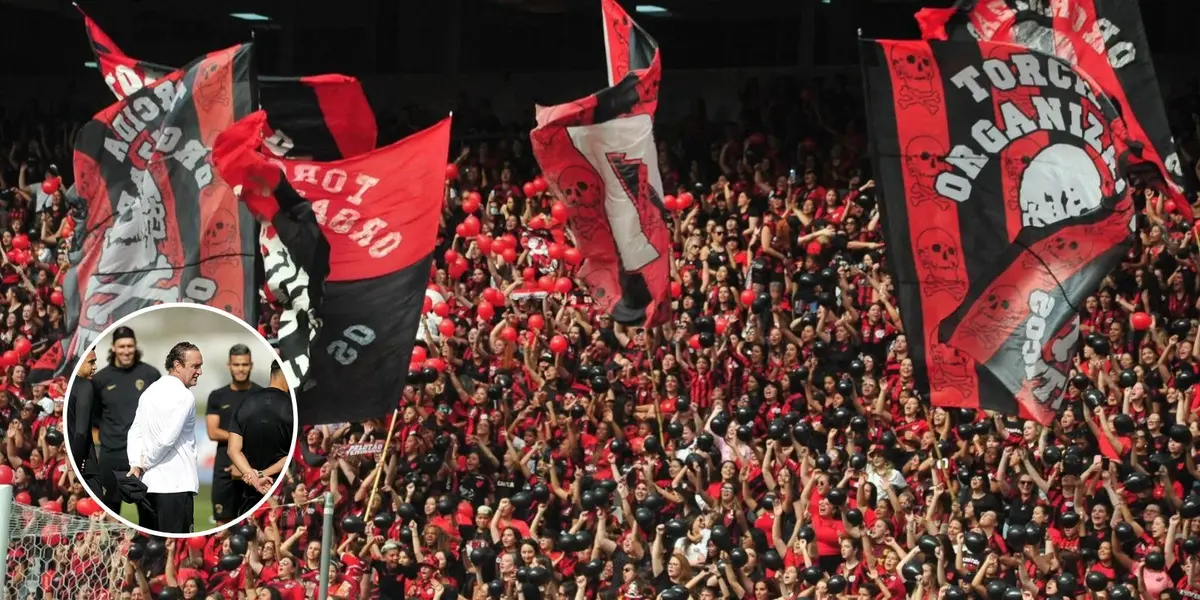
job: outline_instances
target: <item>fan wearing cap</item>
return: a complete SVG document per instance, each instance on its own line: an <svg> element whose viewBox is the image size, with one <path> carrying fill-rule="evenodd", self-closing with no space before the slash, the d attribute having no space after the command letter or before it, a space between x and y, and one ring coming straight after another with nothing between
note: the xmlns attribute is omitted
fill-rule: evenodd
<svg viewBox="0 0 1200 600"><path fill-rule="evenodd" d="M95 393L93 426L99 426L99 467L102 490L93 490L110 510L119 514L121 509L121 497L115 473L126 473L129 469L127 454L127 435L132 425L142 392L161 377L159 370L141 361L142 353L138 347L134 331L129 327L121 326L114 331L107 361L107 366L95 373L92 380Z"/></svg>
<svg viewBox="0 0 1200 600"><path fill-rule="evenodd" d="M429 555L420 563L417 577L406 582L405 587L405 598L421 600L432 600L440 594L443 585L439 579L440 575L440 569L436 557Z"/></svg>

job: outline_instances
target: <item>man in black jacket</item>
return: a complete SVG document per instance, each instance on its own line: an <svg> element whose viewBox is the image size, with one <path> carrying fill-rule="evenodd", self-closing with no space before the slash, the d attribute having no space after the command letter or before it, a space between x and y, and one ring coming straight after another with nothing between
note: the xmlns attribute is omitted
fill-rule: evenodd
<svg viewBox="0 0 1200 600"><path fill-rule="evenodd" d="M121 499L115 472L125 473L130 470L126 449L128 432L133 423L142 391L162 376L157 369L143 362L141 350L137 346L135 332L127 326L120 326L113 332L111 349L108 354L108 366L95 373L92 380L96 396L94 411L99 413L100 443L99 461L100 479L104 491L100 498L108 508L117 514L121 513Z"/></svg>
<svg viewBox="0 0 1200 600"><path fill-rule="evenodd" d="M270 489L285 467L293 445L294 428L294 405L287 380L278 362L273 362L269 385L248 395L234 411L230 420L228 446L228 457L241 481L235 483L238 500L234 518L251 511Z"/></svg>
<svg viewBox="0 0 1200 600"><path fill-rule="evenodd" d="M94 389L91 379L95 370L97 360L94 350L90 350L81 362L71 386L70 398L67 408L67 426L72 458L85 486L98 496L102 491L98 481L99 469L92 431L93 425Z"/></svg>

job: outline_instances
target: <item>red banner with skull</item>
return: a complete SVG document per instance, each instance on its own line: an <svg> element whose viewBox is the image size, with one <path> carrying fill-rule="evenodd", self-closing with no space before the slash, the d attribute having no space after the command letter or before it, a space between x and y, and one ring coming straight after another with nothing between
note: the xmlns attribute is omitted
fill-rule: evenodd
<svg viewBox="0 0 1200 600"><path fill-rule="evenodd" d="M77 193L87 208L85 240L76 270L82 305L70 355L78 355L111 324L134 311L155 304L184 301L208 304L252 322L257 304L253 286L254 242L253 222L232 191L211 166L208 155L217 134L254 109L250 45L244 45L209 54L133 92L92 118L78 133L73 157Z"/></svg>
<svg viewBox="0 0 1200 600"><path fill-rule="evenodd" d="M552 107L537 107L537 126L531 133L532 150L551 189L568 206L568 228L584 258L577 275L586 284L598 307L623 324L654 326L670 321L670 235L664 219L662 200L664 193L653 134L653 116L657 105L661 66L657 44L612 0L601 0L610 87L580 100Z"/></svg>
<svg viewBox="0 0 1200 600"><path fill-rule="evenodd" d="M881 187L889 258L918 379L927 385L934 405L988 409L1049 423L1060 406L1079 339L1078 308L1127 252L1134 211L1123 176L1128 157L1127 131L1112 105L1088 77L1061 59L1010 44L983 42L863 41L863 55L876 176Z"/></svg>

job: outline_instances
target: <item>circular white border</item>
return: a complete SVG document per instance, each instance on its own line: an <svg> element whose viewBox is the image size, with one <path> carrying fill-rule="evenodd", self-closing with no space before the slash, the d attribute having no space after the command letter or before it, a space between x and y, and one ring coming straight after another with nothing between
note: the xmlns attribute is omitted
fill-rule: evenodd
<svg viewBox="0 0 1200 600"><path fill-rule="evenodd" d="M64 446L67 451L67 459L77 479L87 494L106 514L136 531L154 537L177 539L186 539L214 535L239 524L254 514L273 497L284 480L293 460L299 429L296 396L294 388L289 388L289 394L292 400L293 417L291 446L282 470L266 495L250 510L229 522L207 530L184 534L160 532L144 528L111 511L85 483L83 477L73 459L66 423L63 428ZM267 339L245 321L222 310L203 304L180 302L155 305L138 310L118 320L104 330L88 348L80 354L80 359L71 370L64 400L63 417L65 422L71 395L71 391L79 368L89 352L94 351L99 343L115 329L142 315L160 310L181 308L202 310L217 314L248 331L269 350L272 359L282 364L282 360Z"/></svg>

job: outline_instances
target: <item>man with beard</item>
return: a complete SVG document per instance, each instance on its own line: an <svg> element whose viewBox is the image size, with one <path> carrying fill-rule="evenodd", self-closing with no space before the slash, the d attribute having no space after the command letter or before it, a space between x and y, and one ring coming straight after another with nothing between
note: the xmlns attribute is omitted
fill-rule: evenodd
<svg viewBox="0 0 1200 600"><path fill-rule="evenodd" d="M244 343L230 347L227 366L231 377L231 383L215 390L208 397L206 413L206 424L208 437L217 444L213 473L212 493L213 517L217 524L223 524L235 518L239 513L235 512L238 499L236 480L231 476L232 464L228 452L229 433L231 418L248 396L263 388L250 379L253 365L250 349Z"/></svg>
<svg viewBox="0 0 1200 600"><path fill-rule="evenodd" d="M91 379L95 371L97 357L94 350L90 350L81 362L71 387L69 404L67 408L67 425L72 459L85 485L94 493L101 493L98 476L100 472L92 433L95 392Z"/></svg>
<svg viewBox="0 0 1200 600"><path fill-rule="evenodd" d="M236 473L243 481L234 483L237 499L234 515L240 515L250 511L261 501L285 466L293 445L294 421L294 405L287 380L279 363L273 361L269 386L250 394L231 415L227 453Z"/></svg>
<svg viewBox="0 0 1200 600"><path fill-rule="evenodd" d="M95 394L93 411L99 414L98 422L100 431L99 474L102 491L100 497L104 505L118 515L121 511L121 497L117 482L117 472L124 473L130 470L127 455L127 435L133 423L142 391L162 377L158 370L142 361L142 351L138 348L134 331L126 326L120 326L114 331L108 357L108 366L95 373L92 382Z"/></svg>

